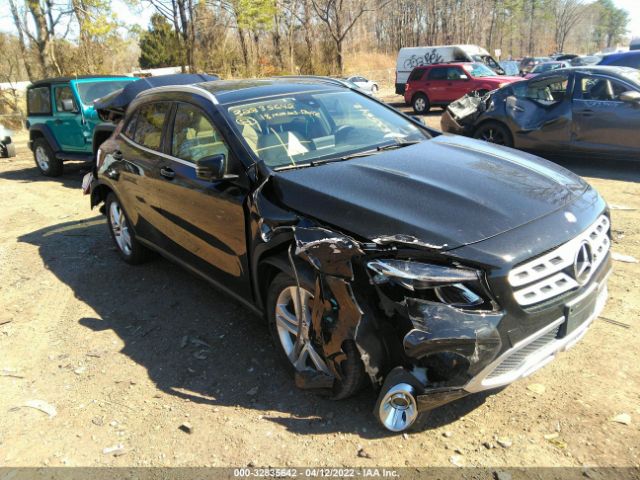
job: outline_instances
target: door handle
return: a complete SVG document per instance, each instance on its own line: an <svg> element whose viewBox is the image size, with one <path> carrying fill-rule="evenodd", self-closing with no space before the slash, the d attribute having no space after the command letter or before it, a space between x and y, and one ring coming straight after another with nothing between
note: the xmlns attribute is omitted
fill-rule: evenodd
<svg viewBox="0 0 640 480"><path fill-rule="evenodd" d="M511 106L510 108L515 111L520 112L524 112L525 110L524 108L516 105L517 106Z"/></svg>
<svg viewBox="0 0 640 480"><path fill-rule="evenodd" d="M582 110L575 113L577 113L577 114L588 117L588 116L592 116L593 112L594 114L593 110Z"/></svg>
<svg viewBox="0 0 640 480"><path fill-rule="evenodd" d="M60 125L64 122L60 119L55 119L54 122L55 125Z"/></svg>
<svg viewBox="0 0 640 480"><path fill-rule="evenodd" d="M175 176L175 172L170 168L166 167L162 167L160 170L160 175L165 178L170 180L174 178Z"/></svg>

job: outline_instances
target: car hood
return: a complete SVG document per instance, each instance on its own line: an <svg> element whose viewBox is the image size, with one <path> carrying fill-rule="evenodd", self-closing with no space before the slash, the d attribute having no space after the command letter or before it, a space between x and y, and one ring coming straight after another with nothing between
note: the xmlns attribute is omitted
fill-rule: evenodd
<svg viewBox="0 0 640 480"><path fill-rule="evenodd" d="M276 172L273 177L274 192L282 206L364 239L373 240L387 237L416 239L413 243L436 249L446 250L480 241L526 224L557 210L571 202L590 187L574 174L552 163L528 154L459 136L442 135L415 145L355 159L312 167Z"/></svg>

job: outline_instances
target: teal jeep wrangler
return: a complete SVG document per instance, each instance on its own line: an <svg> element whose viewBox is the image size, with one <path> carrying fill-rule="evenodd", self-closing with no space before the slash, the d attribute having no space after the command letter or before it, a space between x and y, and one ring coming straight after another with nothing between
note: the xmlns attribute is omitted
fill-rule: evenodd
<svg viewBox="0 0 640 480"><path fill-rule="evenodd" d="M50 78L34 82L27 88L27 106L28 116L26 124L30 134L29 147L33 152L36 164L42 174L53 177L61 175L63 170L63 161L68 160L92 160L100 144L110 136L115 125L109 123L103 124L93 106L95 100L122 88L130 82L138 80L138 78L122 76L89 76L79 77Z"/></svg>

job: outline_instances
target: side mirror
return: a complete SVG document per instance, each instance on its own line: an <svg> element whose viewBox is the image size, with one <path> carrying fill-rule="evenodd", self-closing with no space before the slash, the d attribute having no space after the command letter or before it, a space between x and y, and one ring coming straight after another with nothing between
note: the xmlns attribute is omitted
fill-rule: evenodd
<svg viewBox="0 0 640 480"><path fill-rule="evenodd" d="M461 74L459 77L460 80L467 80L470 78L465 74Z"/></svg>
<svg viewBox="0 0 640 480"><path fill-rule="evenodd" d="M620 98L620 100L624 102L640 104L640 92L634 91L626 91L621 94L619 98Z"/></svg>
<svg viewBox="0 0 640 480"><path fill-rule="evenodd" d="M211 156L205 157L196 161L196 174L197 178L207 181L213 181L215 180L236 178L236 175L226 175L226 169L227 165L226 156L223 154L217 154Z"/></svg>
<svg viewBox="0 0 640 480"><path fill-rule="evenodd" d="M62 102L62 107L63 111L68 112L75 112L76 108L74 103L72 99L63 99Z"/></svg>

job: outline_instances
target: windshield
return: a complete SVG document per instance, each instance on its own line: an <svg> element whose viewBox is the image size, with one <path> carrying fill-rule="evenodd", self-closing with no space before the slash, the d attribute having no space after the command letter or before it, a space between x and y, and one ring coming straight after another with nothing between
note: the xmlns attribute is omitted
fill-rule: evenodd
<svg viewBox="0 0 640 480"><path fill-rule="evenodd" d="M353 91L323 91L298 93L256 101L249 101L229 106L226 111L229 121L258 158L273 168L307 166L310 162L322 159L336 159L360 152L377 153L376 148L420 141L430 138L427 132L394 111Z"/></svg>
<svg viewBox="0 0 640 480"><path fill-rule="evenodd" d="M466 66L467 71L471 74L472 77L481 77L496 76L496 73L482 63L474 63L469 66Z"/></svg>
<svg viewBox="0 0 640 480"><path fill-rule="evenodd" d="M110 81L88 82L80 82L76 83L76 87L81 100L83 104L88 105L92 104L96 100L103 97L112 92L120 89L124 87L132 81L137 80L136 78L131 80L118 80Z"/></svg>
<svg viewBox="0 0 640 480"><path fill-rule="evenodd" d="M532 73L538 73L555 70L563 67L563 64L559 63L543 63L545 64L540 64L535 67L532 71Z"/></svg>

